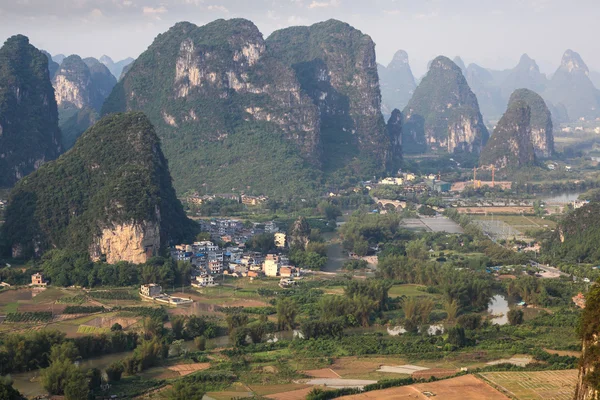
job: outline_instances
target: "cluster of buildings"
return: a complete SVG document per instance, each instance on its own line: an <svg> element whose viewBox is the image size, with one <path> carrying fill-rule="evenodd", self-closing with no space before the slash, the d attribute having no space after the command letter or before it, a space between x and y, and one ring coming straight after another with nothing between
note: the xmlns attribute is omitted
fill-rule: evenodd
<svg viewBox="0 0 600 400"><path fill-rule="evenodd" d="M261 277L259 276L290 278L299 275L299 269L291 265L288 258L281 254L269 254L265 256L259 252L248 251L241 246L229 246L225 248L221 248L212 241L202 241L187 245L177 245L171 249L171 256L174 260L190 262L194 267L192 275L192 285L196 287L203 287L216 285L215 276L223 274L235 277ZM278 247L284 247L286 238L284 233L277 232L274 237Z"/></svg>
<svg viewBox="0 0 600 400"><path fill-rule="evenodd" d="M265 223L253 223L249 226L244 224L242 221L234 219L216 219L204 220L200 221L202 231L208 232L212 240L220 240L226 243L234 243L239 246L243 245L252 236L264 233L270 233L275 234L279 232L279 228L274 221L269 221Z"/></svg>
<svg viewBox="0 0 600 400"><path fill-rule="evenodd" d="M188 204L197 205L201 205L204 203L212 201L217 199L221 199L233 201L247 205L254 206L260 205L264 203L268 200L268 196L259 196L241 195L230 193L223 194L203 195L202 196L196 193L187 197L186 200Z"/></svg>
<svg viewBox="0 0 600 400"><path fill-rule="evenodd" d="M451 184L447 182L441 181L439 175L431 174L419 177L412 173L399 173L398 176L392 177L387 177L375 182L368 181L362 183L366 188L370 190L378 186L400 186L405 193L423 193L428 191L447 192L451 191Z"/></svg>
<svg viewBox="0 0 600 400"><path fill-rule="evenodd" d="M139 293L142 299L149 301L154 301L165 304L176 305L180 305L189 304L193 303L193 300L184 298L171 296L167 294L162 292L162 287L157 284L152 283L150 284L145 284L140 286L140 291Z"/></svg>

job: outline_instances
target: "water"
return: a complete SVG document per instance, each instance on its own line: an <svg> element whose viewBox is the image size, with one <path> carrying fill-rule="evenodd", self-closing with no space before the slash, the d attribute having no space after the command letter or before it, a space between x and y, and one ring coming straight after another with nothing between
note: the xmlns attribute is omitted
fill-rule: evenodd
<svg viewBox="0 0 600 400"><path fill-rule="evenodd" d="M584 192L566 192L562 193L549 195L545 195L538 197L544 202L550 204L566 204L578 200L579 196Z"/></svg>
<svg viewBox="0 0 600 400"><path fill-rule="evenodd" d="M507 314L510 309L509 304L507 300L504 296L500 295L495 295L492 300L488 308L488 312L492 315L497 316L491 319L492 324L504 325L508 323L508 319Z"/></svg>

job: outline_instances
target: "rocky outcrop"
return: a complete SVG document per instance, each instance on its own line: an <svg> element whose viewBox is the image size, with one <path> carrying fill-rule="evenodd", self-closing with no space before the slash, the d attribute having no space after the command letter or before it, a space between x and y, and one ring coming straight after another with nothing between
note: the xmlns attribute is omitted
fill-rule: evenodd
<svg viewBox="0 0 600 400"><path fill-rule="evenodd" d="M288 232L288 243L291 248L298 248L305 249L308 244L310 235L311 233L311 229L305 217L299 217L293 224L290 228Z"/></svg>
<svg viewBox="0 0 600 400"><path fill-rule="evenodd" d="M392 154L394 154L396 158L393 162L396 165L400 165L402 158L401 156L402 152L402 124L403 120L402 113L398 109L394 109L387 123L387 130L389 138L391 143L392 149Z"/></svg>
<svg viewBox="0 0 600 400"><path fill-rule="evenodd" d="M420 83L403 113L404 119L403 148L405 152L420 153L429 151L436 152L470 152L479 153L489 138L489 134L483 122L476 97L469 87L459 67L448 58L441 56L433 60L427 74Z"/></svg>
<svg viewBox="0 0 600 400"><path fill-rule="evenodd" d="M87 253L94 260L104 259L111 263L123 260L135 263L145 262L147 258L158 253L162 246L193 236L195 224L187 218L172 186L167 164L160 147L160 142L147 118L141 113L111 114L102 119L84 133L72 149L57 160L47 163L34 173L19 182L11 192L6 211L6 222L1 228L4 255L16 250L24 257L39 256L49 249L67 249L74 252Z"/></svg>
<svg viewBox="0 0 600 400"><path fill-rule="evenodd" d="M49 75L47 56L30 44L28 38L18 34L8 39L0 49L0 187L10 187L20 179L37 169L46 162L55 159L61 152L61 136L59 128L57 107Z"/></svg>
<svg viewBox="0 0 600 400"><path fill-rule="evenodd" d="M188 23L178 23L167 32L158 36L152 45L137 59L106 101L103 113L127 110L143 110L153 122L164 145L165 153L170 162L176 187L183 191L206 185L216 192L242 188L247 192L271 195L282 189L281 182L295 180L297 190L306 191L321 165L321 137L318 108L302 90L293 70L267 51L267 45L257 27L249 21L241 19L226 20L219 20L204 26L198 26Z"/></svg>
<svg viewBox="0 0 600 400"><path fill-rule="evenodd" d="M115 79L107 68L97 60L93 58L87 58L83 60L76 54L65 58L53 78L53 84L61 122L60 127L63 133L63 147L67 149L71 148L78 137L97 120L97 116L104 101L108 96L116 83Z"/></svg>
<svg viewBox="0 0 600 400"><path fill-rule="evenodd" d="M491 138L481 153L480 160L480 164L486 166L493 166L498 169L503 169L507 168L512 169L534 164L536 160L534 147L532 141L531 116L531 110L527 103L521 100L518 100L510 103L508 109L498 123Z"/></svg>
<svg viewBox="0 0 600 400"><path fill-rule="evenodd" d="M531 139L537 159L550 158L554 153L554 141L552 115L546 104L541 96L533 91L528 89L517 89L511 96L509 102L509 108L511 103L519 101L523 101L529 106L531 114Z"/></svg>
<svg viewBox="0 0 600 400"><path fill-rule="evenodd" d="M395 108L402 109L406 106L412 95L416 87L416 83L410 67L408 55L404 50L399 50L394 56L391 62L386 66L378 64L378 72L380 81L382 100L382 110L385 115L390 115Z"/></svg>
<svg viewBox="0 0 600 400"><path fill-rule="evenodd" d="M140 224L132 222L122 224L103 228L100 235L95 239L89 250L90 255L93 261L97 261L104 257L106 262L113 264L120 261L126 261L137 264L146 262L148 258L157 255L161 247L160 236L160 223L153 222Z"/></svg>
<svg viewBox="0 0 600 400"><path fill-rule="evenodd" d="M579 374L574 399L577 400L597 400L600 396L600 379L598 375L598 371L600 367L600 360L598 357L600 350L600 285L594 283L585 297L585 309L583 310L581 318L580 331L582 342L582 354L579 365ZM597 220L595 225L590 226L594 231L598 229ZM597 232L589 232L590 236L597 234ZM591 217L596 218L597 214ZM589 205L583 208L590 207Z"/></svg>
<svg viewBox="0 0 600 400"><path fill-rule="evenodd" d="M537 63L526 54L522 54L519 62L516 67L509 71L507 71L506 77L502 80L501 90L503 98L508 98L515 90L523 88L531 90L538 93L542 93L545 89L548 83L546 76L541 73Z"/></svg>
<svg viewBox="0 0 600 400"><path fill-rule="evenodd" d="M544 93L544 97L557 106L563 105L566 109L570 120L577 120L581 118L590 119L594 119L600 117L600 93L590 80L589 73L589 69L579 54L571 50L567 50L564 54L560 66L553 76L548 85L547 89Z"/></svg>
<svg viewBox="0 0 600 400"><path fill-rule="evenodd" d="M373 173L372 165L376 165L381 171L388 166L392 158L391 149L385 130L385 124L381 111L381 96L375 56L375 46L371 38L347 24L336 20L331 20L309 26L293 27L274 32L267 40L267 46L273 55L294 69L303 91L308 94L319 110L321 126L321 140L323 147L323 163L326 171L334 171L347 168L352 164L354 173L361 175Z"/></svg>

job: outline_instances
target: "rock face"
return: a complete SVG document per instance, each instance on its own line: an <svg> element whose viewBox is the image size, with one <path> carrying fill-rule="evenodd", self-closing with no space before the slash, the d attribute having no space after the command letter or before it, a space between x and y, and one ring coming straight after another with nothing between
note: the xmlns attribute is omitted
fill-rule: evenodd
<svg viewBox="0 0 600 400"><path fill-rule="evenodd" d="M499 169L510 168L517 168L535 163L535 152L532 140L531 115L531 110L529 106L525 101L519 100L510 103L507 110L498 123L491 138L481 153L480 160L480 165L492 165Z"/></svg>
<svg viewBox="0 0 600 400"><path fill-rule="evenodd" d="M552 116L542 97L533 91L528 89L517 89L511 96L509 102L509 108L511 103L519 101L523 101L529 106L531 114L531 138L537 159L550 158L554 153L554 142Z"/></svg>
<svg viewBox="0 0 600 400"><path fill-rule="evenodd" d="M387 67L378 64L378 72L381 86L382 104L382 110L385 115L390 115L395 108L399 109L403 109L407 104L413 94L416 87L416 83L410 67L408 55L404 50L399 50L394 56L392 60Z"/></svg>
<svg viewBox="0 0 600 400"><path fill-rule="evenodd" d="M290 248L300 248L305 249L308 244L311 231L311 229L305 217L299 217L290 228L288 234Z"/></svg>
<svg viewBox="0 0 600 400"><path fill-rule="evenodd" d="M161 247L173 241L183 240L188 234L193 234L194 224L186 216L172 186L167 164L160 147L159 140L147 118L141 113L107 115L82 135L73 148L55 161L47 163L37 171L19 182L11 192L2 231L6 254L12 252L23 257L38 256L48 249L61 248L87 253L95 260L103 258L112 263L122 260L138 263L157 253Z"/></svg>
<svg viewBox="0 0 600 400"><path fill-rule="evenodd" d="M48 60L48 67L50 79L52 80L59 68L59 64L53 60L51 54L43 50L40 50L47 56Z"/></svg>
<svg viewBox="0 0 600 400"><path fill-rule="evenodd" d="M146 262L148 258L154 255L157 249L160 249L160 229L159 224L153 222L145 223L126 223L103 228L101 233L90 246L89 252L92 259L96 261L100 259L104 256L109 264L113 264L119 261L124 260L138 264Z"/></svg>
<svg viewBox="0 0 600 400"><path fill-rule="evenodd" d="M63 133L63 147L68 150L84 131L95 122L104 101L108 96L116 83L115 79L107 68L96 59L90 58L83 60L77 55L72 55L64 59L53 78L53 84L61 122L60 126Z"/></svg>
<svg viewBox="0 0 600 400"><path fill-rule="evenodd" d="M593 84L589 76L589 70L579 54L571 50L567 50L564 54L560 66L553 76L549 83L546 91L543 96L551 101L555 106L563 105L566 109L570 120L577 120L581 118L590 119L594 119L600 117L600 93Z"/></svg>
<svg viewBox="0 0 600 400"><path fill-rule="evenodd" d="M592 285L585 297L586 303L582 314L581 329L580 333L582 337L582 354L580 362L578 381L574 398L576 400L597 400L600 396L600 380L597 372L600 367L600 361L597 354L600 350L600 285Z"/></svg>
<svg viewBox="0 0 600 400"><path fill-rule="evenodd" d="M600 249L597 244L598 230L600 226L600 202L596 199L588 204L568 214L561 222L558 226L551 240L544 244L547 250L552 252L564 262L573 263L583 262L588 263L595 263L600 262Z"/></svg>
<svg viewBox="0 0 600 400"><path fill-rule="evenodd" d="M119 61L115 63L108 55L103 55L99 60L99 62L105 65L110 71L112 75L116 78L120 78L121 75L126 67L133 63L134 59L130 57Z"/></svg>
<svg viewBox="0 0 600 400"><path fill-rule="evenodd" d="M61 136L58 124L57 106L49 76L47 56L30 44L27 37L18 35L8 39L0 49L0 187L11 187L18 180L37 169L46 162L56 158L61 152Z"/></svg>
<svg viewBox="0 0 600 400"><path fill-rule="evenodd" d="M448 58L441 56L433 60L427 74L420 83L411 99L403 112L404 117L403 148L406 153L420 153L429 151L456 152L461 151L479 153L489 138L489 134L483 122L476 97L469 87L459 67Z"/></svg>
<svg viewBox="0 0 600 400"><path fill-rule="evenodd" d="M392 161L395 165L399 165L402 160L401 153L402 155L402 124L403 120L402 113L398 109L394 109L387 123L387 130L390 141L392 145L392 153L397 159Z"/></svg>
<svg viewBox="0 0 600 400"><path fill-rule="evenodd" d="M311 189L321 163L321 147L318 109L307 95L302 92L294 71L268 52L262 36L254 24L247 20L234 19L216 21L201 27L188 23L178 23L167 32L158 36L153 43L132 65L130 69L114 89L104 105L103 113L127 110L140 110L145 112L156 127L171 167L175 185L181 192L206 186L213 192L229 192L234 188L256 193L273 195L285 191L307 192Z"/></svg>
<svg viewBox="0 0 600 400"><path fill-rule="evenodd" d="M529 89L537 93L542 93L545 89L548 83L546 76L541 73L537 63L526 54L523 54L517 66L508 72L502 82L501 86L501 90L503 98L507 98L516 90L522 88Z"/></svg>
<svg viewBox="0 0 600 400"><path fill-rule="evenodd" d="M345 170L363 176L388 167L393 158L381 110L381 96L375 56L375 47L371 38L347 24L336 20L330 20L307 27L293 27L274 32L267 40L268 49L274 56L293 68L303 91L308 94L319 110L323 156L322 161L326 172Z"/></svg>

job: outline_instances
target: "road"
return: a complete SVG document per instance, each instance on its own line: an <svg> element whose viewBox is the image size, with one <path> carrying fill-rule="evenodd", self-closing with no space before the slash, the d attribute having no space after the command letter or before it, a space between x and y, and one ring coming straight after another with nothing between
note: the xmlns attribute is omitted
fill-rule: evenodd
<svg viewBox="0 0 600 400"><path fill-rule="evenodd" d="M560 276L567 276L569 275L565 273L554 267L546 266L538 263L532 260L530 260L531 265L540 269L551 275Z"/></svg>

